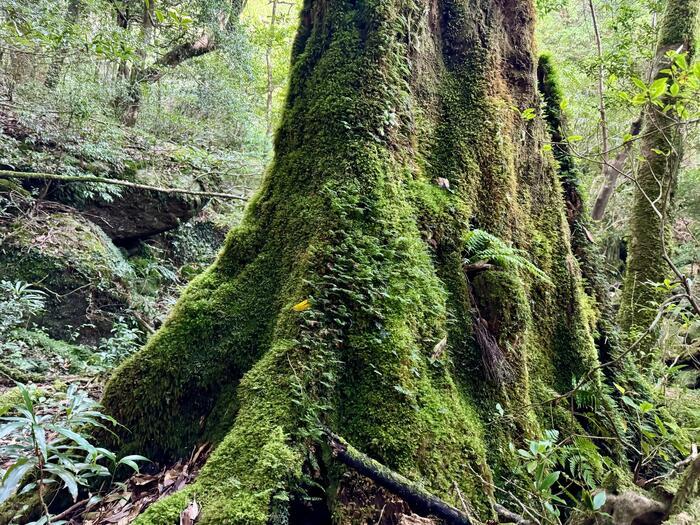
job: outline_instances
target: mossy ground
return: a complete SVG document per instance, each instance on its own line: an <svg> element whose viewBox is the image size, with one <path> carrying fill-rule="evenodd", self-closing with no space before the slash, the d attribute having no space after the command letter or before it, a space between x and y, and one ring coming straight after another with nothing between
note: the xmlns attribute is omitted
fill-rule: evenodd
<svg viewBox="0 0 700 525"><path fill-rule="evenodd" d="M277 134L275 161L239 227L232 232L215 264L190 284L166 323L142 351L119 368L108 385L104 403L129 430L125 447L163 461L186 453L198 440L214 440L219 443L195 484L152 507L137 521L141 524L172 524L191 497L202 503L201 524L266 523L285 512L288 500L300 494L319 468L318 423L323 422L362 451L456 505L455 483L483 519L491 516L493 474L496 481L509 472L508 443L559 425L563 433L577 427L569 415L530 406L568 388L598 361L578 263L572 254L560 183L553 157L542 150L547 137L542 121L524 121L510 107L539 107L532 36L533 6L527 2L505 7L498 3L442 2L437 13L405 0L369 1L354 3L306 2L294 51L291 84L283 122ZM483 309L490 309L498 338L515 373L512 383L497 386L484 380L480 351L472 337L473 306L462 264L462 236L471 227L483 228L526 250L553 282L548 285L525 275L492 272L473 284ZM513 426L493 424L498 402L514 420ZM328 495L336 520L343 521L342 503ZM447 350L436 353L436 345L446 336ZM341 478L326 483L337 488Z"/></svg>

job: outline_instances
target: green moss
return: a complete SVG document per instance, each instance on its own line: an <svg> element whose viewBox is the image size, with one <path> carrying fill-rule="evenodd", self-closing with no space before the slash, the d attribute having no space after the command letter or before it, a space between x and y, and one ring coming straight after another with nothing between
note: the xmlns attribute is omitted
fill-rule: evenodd
<svg viewBox="0 0 700 525"><path fill-rule="evenodd" d="M28 361L32 363L32 367L28 367L29 375L34 376L33 382L38 382L46 379L46 373L55 368L59 368L71 373L81 373L96 363L96 358L92 350L85 346L77 345L54 339L42 331L17 328L10 333L13 341L25 344L27 349L17 359L17 365L21 366L23 361ZM13 364L14 359L8 359L6 363ZM24 380L19 382L28 382Z"/></svg>
<svg viewBox="0 0 700 525"><path fill-rule="evenodd" d="M559 179L551 158L539 154L547 136L541 123L521 121L510 108L513 97L527 107L537 107L537 94L529 74L516 81L494 58L492 46L507 33L518 39L508 59L533 70L531 26L514 32L493 26L493 42L483 43L470 22L473 15L461 2L444 2L443 51L425 41L425 53L418 54L406 34L406 24L431 30L422 8L409 2L373 2L306 4L295 48L287 107L276 141L276 159L239 227L232 232L215 264L191 283L165 324L141 352L122 365L108 383L104 401L111 413L131 431L123 434L125 448L144 452L153 459L170 459L187 453L198 441L212 439L219 444L195 483L184 491L151 507L139 522L147 524L171 523L192 496L203 504L201 523L267 523L272 508L303 491L302 485L318 458L319 422L332 427L356 448L456 505L455 482L483 519L491 516L492 475L509 476L508 442L551 426L549 418L529 405L539 397L535 387L561 392L597 362L578 267L571 253ZM481 356L472 336L473 305L462 263L462 238L469 225L484 228L534 254L534 263L550 275L552 287L518 274L486 272L475 285L482 307L499 323L498 335L518 372L512 384L497 386L482 380ZM496 402L516 418L515 425L493 425ZM326 485L341 492L345 477L332 467ZM329 495L336 516L343 516L342 501ZM531 20L532 6L522 5L520 15ZM447 347L440 352L435 346L447 336Z"/></svg>
<svg viewBox="0 0 700 525"><path fill-rule="evenodd" d="M0 394L0 415L5 415L10 408L22 402L22 398L21 393L17 387L13 387L1 393Z"/></svg>
<svg viewBox="0 0 700 525"><path fill-rule="evenodd" d="M14 192L19 194L24 197L29 197L30 193L22 187L22 185L10 179L0 179L0 194Z"/></svg>
<svg viewBox="0 0 700 525"><path fill-rule="evenodd" d="M12 496L0 505L0 523L12 523L23 524L31 522L41 517L41 507L39 498L37 493L28 492L24 494Z"/></svg>

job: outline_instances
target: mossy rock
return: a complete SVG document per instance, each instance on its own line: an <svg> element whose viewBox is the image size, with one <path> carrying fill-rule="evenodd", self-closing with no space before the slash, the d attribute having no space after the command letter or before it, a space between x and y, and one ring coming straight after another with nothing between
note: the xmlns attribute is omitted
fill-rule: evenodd
<svg viewBox="0 0 700 525"><path fill-rule="evenodd" d="M34 217L23 217L12 222L0 225L0 238L4 239L0 247L0 275L6 280L27 282L46 292L46 309L32 321L44 328L52 338L71 341L74 331L78 331L77 342L93 344L110 332L114 317L127 311L129 307L129 297L126 284L133 276L131 269L113 243L96 225L71 211L45 211L40 206Z"/></svg>
<svg viewBox="0 0 700 525"><path fill-rule="evenodd" d="M5 193L9 193L14 192L19 194L25 197L27 197L31 194L26 190L18 183L9 179L4 179L0 178L0 194Z"/></svg>

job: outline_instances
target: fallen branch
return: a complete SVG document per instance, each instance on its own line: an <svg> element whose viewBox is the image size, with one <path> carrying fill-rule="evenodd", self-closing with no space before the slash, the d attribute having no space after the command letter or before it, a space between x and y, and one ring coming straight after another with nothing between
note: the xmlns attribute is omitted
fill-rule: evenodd
<svg viewBox="0 0 700 525"><path fill-rule="evenodd" d="M166 188L127 181L118 179L104 178L96 176L74 176L36 172L24 172L5 170L0 170L0 177L24 179L27 180L37 179L50 180L56 180L66 182L92 182L123 186L136 189L140 189L154 191L169 194L183 194L207 197L214 197L247 201L247 197L243 195L232 194L220 192L214 192L191 190L180 188Z"/></svg>
<svg viewBox="0 0 700 525"><path fill-rule="evenodd" d="M431 494L421 487L354 448L338 436L326 430L325 434L333 456L345 465L401 498L415 511L424 515L432 515L441 519L450 525L469 525L473 523L468 516L446 502Z"/></svg>
<svg viewBox="0 0 700 525"><path fill-rule="evenodd" d="M39 383L46 378L41 374L27 372L10 366L0 362L0 384L12 385L16 383Z"/></svg>
<svg viewBox="0 0 700 525"><path fill-rule="evenodd" d="M516 513L509 510L500 504L496 504L494 507L499 517L499 522L501 517L509 523L514 523L517 525L532 525L533 522Z"/></svg>

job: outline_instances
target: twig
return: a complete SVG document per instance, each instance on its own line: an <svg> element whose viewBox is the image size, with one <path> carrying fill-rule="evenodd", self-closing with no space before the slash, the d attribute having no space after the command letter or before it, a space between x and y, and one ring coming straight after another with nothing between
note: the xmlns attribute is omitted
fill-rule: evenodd
<svg viewBox="0 0 700 525"><path fill-rule="evenodd" d="M85 499L75 503L59 514L51 517L57 521L58 521L70 516L73 512L89 502L89 499Z"/></svg>
<svg viewBox="0 0 700 525"><path fill-rule="evenodd" d="M502 517L509 521L514 523L517 525L532 525L531 521L516 513L509 510L503 506L496 503L494 507L499 517Z"/></svg>

